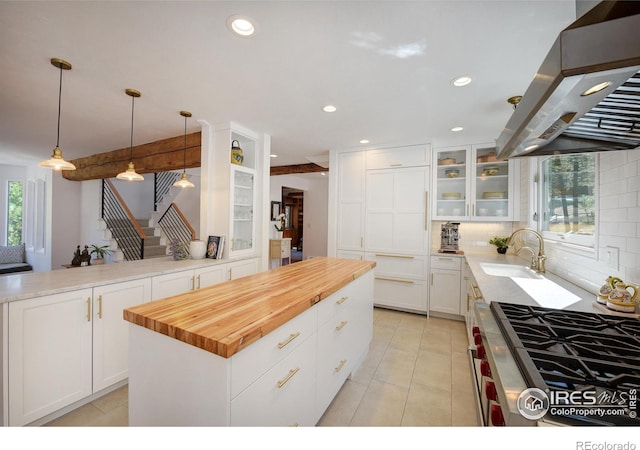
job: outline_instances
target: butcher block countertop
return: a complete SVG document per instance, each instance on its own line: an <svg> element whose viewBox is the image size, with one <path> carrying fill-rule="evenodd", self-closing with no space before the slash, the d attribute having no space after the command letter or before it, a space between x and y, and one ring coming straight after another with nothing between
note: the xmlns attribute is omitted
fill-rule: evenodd
<svg viewBox="0 0 640 450"><path fill-rule="evenodd" d="M129 308L124 311L124 319L130 322L184 342L223 357L228 358L273 330L287 322L375 267L375 262L323 257L317 257L198 290Z"/></svg>

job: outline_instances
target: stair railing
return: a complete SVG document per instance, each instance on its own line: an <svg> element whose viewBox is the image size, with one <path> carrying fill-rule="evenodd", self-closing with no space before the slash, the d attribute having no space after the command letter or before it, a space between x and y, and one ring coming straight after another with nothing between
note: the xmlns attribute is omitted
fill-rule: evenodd
<svg viewBox="0 0 640 450"><path fill-rule="evenodd" d="M195 239L196 235L195 231L180 209L175 203L171 203L171 204L159 220L158 222L169 243L170 242L177 242L185 245L185 248L188 253L188 242Z"/></svg>
<svg viewBox="0 0 640 450"><path fill-rule="evenodd" d="M117 241L119 249L123 252L125 260L135 260L144 259L144 243L146 235L111 181L107 179L103 179L102 188L102 217L115 240Z"/></svg>
<svg viewBox="0 0 640 450"><path fill-rule="evenodd" d="M157 206L161 203L164 196L168 193L172 186L174 182L178 180L181 175L176 172L160 172L154 174L154 211L157 211Z"/></svg>

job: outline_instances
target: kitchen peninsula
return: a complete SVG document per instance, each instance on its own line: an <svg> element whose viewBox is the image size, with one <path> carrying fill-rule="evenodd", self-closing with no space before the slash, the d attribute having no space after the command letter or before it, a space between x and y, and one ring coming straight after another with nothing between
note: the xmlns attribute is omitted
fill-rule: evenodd
<svg viewBox="0 0 640 450"><path fill-rule="evenodd" d="M289 425L314 426L348 376L359 364L367 353L373 330L373 270L376 262L319 257L184 294L127 308L123 317L131 323L129 333L129 420L131 426L204 426L233 425L250 426Z"/></svg>

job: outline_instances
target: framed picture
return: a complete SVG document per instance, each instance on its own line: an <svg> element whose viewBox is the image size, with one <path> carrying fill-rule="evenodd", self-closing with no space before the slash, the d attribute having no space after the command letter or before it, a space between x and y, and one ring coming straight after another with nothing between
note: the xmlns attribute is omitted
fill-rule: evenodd
<svg viewBox="0 0 640 450"><path fill-rule="evenodd" d="M281 202L273 201L271 203L271 220L273 221L277 220L278 215L281 213Z"/></svg>
<svg viewBox="0 0 640 450"><path fill-rule="evenodd" d="M220 243L220 237L218 236L210 236L208 237L206 257L207 258L217 259L218 255L218 251Z"/></svg>

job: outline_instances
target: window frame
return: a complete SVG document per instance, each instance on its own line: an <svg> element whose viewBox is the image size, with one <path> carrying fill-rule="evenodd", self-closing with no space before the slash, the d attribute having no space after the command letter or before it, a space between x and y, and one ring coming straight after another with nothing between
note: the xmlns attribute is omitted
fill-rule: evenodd
<svg viewBox="0 0 640 450"><path fill-rule="evenodd" d="M594 204L593 208L594 216L594 230L592 235L580 235L572 233L561 233L554 231L545 230L544 227L547 222L546 216L547 212L544 204L547 198L545 191L547 185L545 167L545 162L557 156L572 156L579 154L567 155L552 155L539 158L537 166L538 168L537 187L535 187L537 194L537 204L534 206L537 210L536 217L537 215L537 228L540 233L547 242L561 245L571 252L581 254L585 256L596 257L598 247L599 225L599 177L600 159L598 153L584 153L578 155L586 155L594 157L594 183L593 190Z"/></svg>

